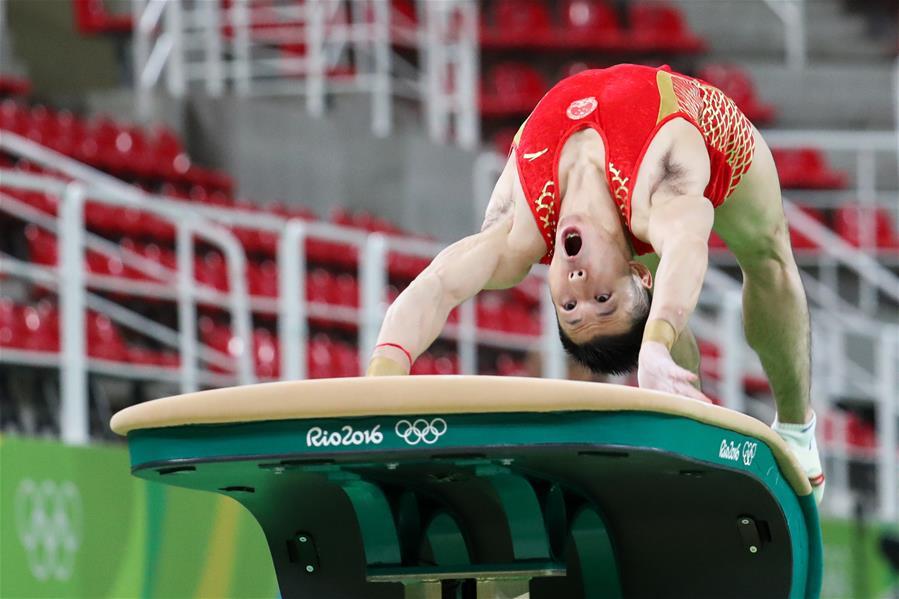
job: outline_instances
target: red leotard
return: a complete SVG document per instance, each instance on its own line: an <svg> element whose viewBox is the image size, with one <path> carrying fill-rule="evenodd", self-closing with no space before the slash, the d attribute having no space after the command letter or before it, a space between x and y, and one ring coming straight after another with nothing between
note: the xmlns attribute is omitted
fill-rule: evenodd
<svg viewBox="0 0 899 599"><path fill-rule="evenodd" d="M672 118L683 118L698 128L705 141L711 164L711 178L704 195L717 207L721 205L732 192L748 169L753 158L754 140L750 122L723 92L699 80L672 72L668 66L657 68L625 64L605 69L586 71L565 79L548 91L522 126L513 142L521 184L548 250L541 262L547 263L551 260L560 205L558 177L558 161L565 142L575 131L590 127L602 136L606 154L606 176L611 194L617 204L635 251L640 254L653 252L650 245L635 238L630 229L632 191L644 154L659 129Z"/></svg>

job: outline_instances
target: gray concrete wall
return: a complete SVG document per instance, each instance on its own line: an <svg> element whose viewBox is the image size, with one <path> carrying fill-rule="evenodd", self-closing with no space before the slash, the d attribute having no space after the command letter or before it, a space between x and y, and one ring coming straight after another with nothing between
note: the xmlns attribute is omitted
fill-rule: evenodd
<svg viewBox="0 0 899 599"><path fill-rule="evenodd" d="M300 101L243 100L238 98L212 99L198 96L192 99L187 109L187 129L191 139L201 140L190 149L207 162L226 169L239 183L239 194L251 200L297 202L310 207L323 217L335 206L364 209L388 218L406 229L433 235L446 241L470 233L474 225L471 175L475 153L431 143L418 128L401 129L385 140L376 138L370 134L369 103L365 98L345 99L332 108L325 119L311 118ZM415 117L406 115L407 122Z"/></svg>

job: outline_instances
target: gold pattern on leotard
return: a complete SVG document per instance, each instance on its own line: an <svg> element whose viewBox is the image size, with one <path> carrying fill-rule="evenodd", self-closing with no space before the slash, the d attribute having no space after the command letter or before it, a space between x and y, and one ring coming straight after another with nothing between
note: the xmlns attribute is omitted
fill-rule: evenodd
<svg viewBox="0 0 899 599"><path fill-rule="evenodd" d="M672 75L673 88L681 110L696 120L708 144L726 156L726 161L731 168L731 177L725 198L731 194L751 165L755 143L751 124L738 108L735 103L720 90L694 80Z"/></svg>
<svg viewBox="0 0 899 599"><path fill-rule="evenodd" d="M610 177L610 188L620 212L627 222L629 219L629 201L630 189L628 185L630 177L623 177L620 169L615 166L611 161L608 165Z"/></svg>
<svg viewBox="0 0 899 599"><path fill-rule="evenodd" d="M554 192L555 184L552 180L546 182L540 194L535 201L535 211L542 225L543 233L548 243L548 247L553 248L553 238L557 223L557 217L555 211L555 196ZM552 256L552 250L551 248L548 255Z"/></svg>

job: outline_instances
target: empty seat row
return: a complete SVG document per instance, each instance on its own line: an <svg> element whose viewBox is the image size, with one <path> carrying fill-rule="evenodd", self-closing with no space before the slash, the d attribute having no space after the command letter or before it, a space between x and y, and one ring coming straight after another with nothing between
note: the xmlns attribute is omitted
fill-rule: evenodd
<svg viewBox="0 0 899 599"><path fill-rule="evenodd" d="M58 353L60 349L59 310L54 304L44 301L34 305L17 305L8 298L0 298L0 347L41 352ZM104 315L88 311L85 324L87 355L91 358L144 365L178 368L179 362L178 354L171 350L158 350L126 342L119 327Z"/></svg>
<svg viewBox="0 0 899 599"><path fill-rule="evenodd" d="M360 375L358 352L352 344L334 340L325 333L316 333L307 344L307 365L309 378L350 377ZM253 359L256 375L263 378L279 378L281 367L280 345L277 336L265 327L256 327L253 332ZM240 344L227 324L218 323L210 317L202 317L199 322L200 340L210 347L224 354L234 357L239 353ZM211 366L210 369L217 372L228 372L218 366Z"/></svg>
<svg viewBox="0 0 899 599"><path fill-rule="evenodd" d="M480 39L483 48L530 48L549 50L589 50L623 52L656 52L683 53L703 51L707 45L691 31L678 9L668 4L635 2L628 7L625 24L611 4L603 0L563 0L560 4L558 18L552 15L550 3L543 0L494 0L491 10L483 11Z"/></svg>
<svg viewBox="0 0 899 599"><path fill-rule="evenodd" d="M19 305L6 298L0 298L0 347L50 353L60 353L59 309L53 304L44 300L36 305ZM89 312L86 319L86 333L87 353L90 358L137 365L178 368L181 360L174 349L158 350L126 341L121 328L105 315ZM324 333L315 333L307 344L307 365L309 378L345 377L357 376L361 374L358 350L355 345L335 339ZM277 336L265 327L256 327L252 334L254 370L257 376L263 378L279 378L281 367L280 346ZM242 347L228 325L216 322L213 318L204 315L198 324L200 342L228 356L236 357ZM411 374L455 374L460 371L457 355L426 352L415 361ZM496 355L495 372L501 375L526 375L526 364L506 351ZM231 371L212 364L209 368L212 372L227 373Z"/></svg>
<svg viewBox="0 0 899 599"><path fill-rule="evenodd" d="M138 126L119 123L107 117L87 120L65 110L56 111L43 106L29 107L10 99L0 102L0 129L9 130L75 159L110 173L130 179L170 181L230 191L234 184L229 176L219 171L202 167L193 163L176 134L162 125L148 131Z"/></svg>
<svg viewBox="0 0 899 599"><path fill-rule="evenodd" d="M145 241L152 244L172 245L175 238L175 226L170 220L134 208L118 206L87 200L85 210L85 224L89 230L109 236ZM201 186L193 185L186 190L167 183L159 192L169 197L208 206L237 209L311 221L317 218L308 207L276 203L265 206L235 199L221 191L210 191ZM310 237L306 244L306 254L309 261L344 268L355 268L358 264L358 250L354 246ZM330 220L336 224L371 232L411 236L389 221L366 212L335 209ZM279 237L275 232L245 227L233 227L232 231L248 253L265 257L275 257ZM427 266L429 259L392 252L388 257L391 276L403 279L412 279ZM7 188L0 185L0 191L50 215L57 215L59 198L48 194ZM31 164L21 163L14 166L23 170L37 170Z"/></svg>

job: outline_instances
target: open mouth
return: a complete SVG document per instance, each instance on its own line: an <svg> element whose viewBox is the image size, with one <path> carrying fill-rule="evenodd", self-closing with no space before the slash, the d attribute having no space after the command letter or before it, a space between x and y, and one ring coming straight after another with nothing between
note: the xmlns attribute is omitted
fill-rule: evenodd
<svg viewBox="0 0 899 599"><path fill-rule="evenodd" d="M576 256L579 252L582 246L582 239L580 235L577 231L572 229L564 232L563 235L563 243L565 252L567 256L572 257Z"/></svg>

